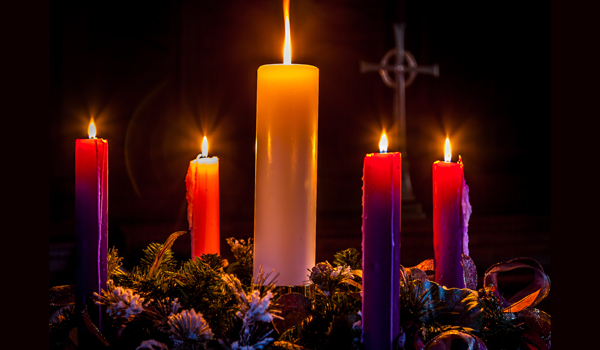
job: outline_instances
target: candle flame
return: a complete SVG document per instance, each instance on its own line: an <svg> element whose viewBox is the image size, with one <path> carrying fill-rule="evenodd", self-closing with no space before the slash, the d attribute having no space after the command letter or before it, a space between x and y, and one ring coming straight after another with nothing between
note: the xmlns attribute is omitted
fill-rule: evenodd
<svg viewBox="0 0 600 350"><path fill-rule="evenodd" d="M203 159L204 158L206 158L208 153L208 144L206 136L204 136L201 149Z"/></svg>
<svg viewBox="0 0 600 350"><path fill-rule="evenodd" d="M290 0L283 0L283 8L285 24L285 30L284 53L284 64L291 64L291 41L290 34L289 11L289 6Z"/></svg>
<svg viewBox="0 0 600 350"><path fill-rule="evenodd" d="M383 133L379 144L379 148L381 153L385 153L387 152L388 144L387 138L385 133Z"/></svg>
<svg viewBox="0 0 600 350"><path fill-rule="evenodd" d="M88 129L88 133L89 139L93 139L96 138L96 129L95 125L93 121L93 118L91 118L90 123Z"/></svg>
<svg viewBox="0 0 600 350"><path fill-rule="evenodd" d="M445 162L451 162L451 148L450 143L448 138L447 137L445 144L445 159L444 157Z"/></svg>

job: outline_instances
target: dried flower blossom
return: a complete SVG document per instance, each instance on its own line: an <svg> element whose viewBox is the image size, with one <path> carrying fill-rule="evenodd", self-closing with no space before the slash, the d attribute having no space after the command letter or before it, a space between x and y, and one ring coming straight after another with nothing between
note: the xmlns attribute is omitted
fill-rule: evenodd
<svg viewBox="0 0 600 350"><path fill-rule="evenodd" d="M347 278L352 279L354 278L351 268L348 266L338 266L333 269L333 270L331 274L331 278L334 279L340 279L342 280Z"/></svg>
<svg viewBox="0 0 600 350"><path fill-rule="evenodd" d="M273 315L267 310L270 305L270 301L273 297L273 294L269 291L265 297L261 298L258 290L254 290L252 294L249 295L249 299L244 293L241 297L246 301L240 305L241 311L237 311L237 316L244 319L244 323L253 323L257 321L264 322L271 322L273 319Z"/></svg>
<svg viewBox="0 0 600 350"><path fill-rule="evenodd" d="M177 313L181 307L178 297L172 300L168 297L162 300L159 300L153 303L152 306L147 309L148 314L153 318L155 322L155 326L161 331L168 332L169 328L168 321L170 316Z"/></svg>
<svg viewBox="0 0 600 350"><path fill-rule="evenodd" d="M265 295L262 297L259 289L252 290L252 293L247 294L237 276L225 274L223 279L235 293L238 299L239 310L236 315L243 320L242 328L240 332L240 339L231 344L231 350L247 350L262 349L270 344L275 339L268 337L273 331L271 323L275 318L282 319L277 313L279 311L270 309L271 304L271 300L274 296L271 290L267 290ZM264 277L262 272L259 281Z"/></svg>
<svg viewBox="0 0 600 350"><path fill-rule="evenodd" d="M230 245L232 253L237 260L243 260L249 258L247 257L252 257L253 251L253 247L252 238L249 238L247 242L243 239L238 240L232 237L226 239L227 243Z"/></svg>
<svg viewBox="0 0 600 350"><path fill-rule="evenodd" d="M341 283L346 283L355 278L350 267L346 265L341 265L334 268L327 261L318 263L312 268L309 278L311 282L317 286L326 296L332 295Z"/></svg>
<svg viewBox="0 0 600 350"><path fill-rule="evenodd" d="M178 346L185 344L195 345L204 343L213 338L213 333L209 326L203 317L201 313L196 313L193 308L189 310L184 310L180 313L169 316L168 323L170 330L171 338L177 347Z"/></svg>
<svg viewBox="0 0 600 350"><path fill-rule="evenodd" d="M144 303L144 299L139 295L134 293L134 290L120 287L115 287L112 280L107 281L107 291L102 290L102 296L100 296L96 293L93 295L99 300L95 301L97 305L107 305L107 313L114 318L122 317L127 320L131 317L143 312L145 307L153 300Z"/></svg>

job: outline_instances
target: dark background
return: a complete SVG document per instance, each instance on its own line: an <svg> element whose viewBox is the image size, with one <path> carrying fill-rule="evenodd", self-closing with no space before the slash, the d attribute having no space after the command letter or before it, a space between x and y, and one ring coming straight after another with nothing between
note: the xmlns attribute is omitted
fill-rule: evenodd
<svg viewBox="0 0 600 350"><path fill-rule="evenodd" d="M383 129L390 131L390 151L394 151L393 91L384 85L377 73L359 73L360 61L377 62L394 46L393 23L406 23L405 49L411 52L421 66L440 64L440 78L421 74L407 89L407 152L402 157L410 161L411 184L426 216L420 220L403 220L403 264L409 266L432 257L431 232L432 193L431 164L443 158L443 146L446 136L452 141L454 161L461 154L473 209L470 231L473 257L481 275L490 264L523 255L538 259L550 271L550 6L538 1L509 4L477 1L451 2L291 0L292 62L316 65L320 71L318 170L317 260L333 260L332 252L352 246L360 249L362 165L365 154L375 152ZM76 138L86 138L90 116L95 118L99 137L109 140L109 245L119 247L125 266L136 264L141 249L151 242L164 242L171 232L187 229L184 179L189 161L198 155L203 134L209 138L209 154L220 158L220 182L222 255L230 257L225 237L247 238L253 235L256 70L261 64L281 63L284 34L282 1L253 1L87 2L50 3L50 263L50 285L72 283L72 250L74 239L74 144ZM178 238L173 250L182 258L189 258L189 234Z"/></svg>

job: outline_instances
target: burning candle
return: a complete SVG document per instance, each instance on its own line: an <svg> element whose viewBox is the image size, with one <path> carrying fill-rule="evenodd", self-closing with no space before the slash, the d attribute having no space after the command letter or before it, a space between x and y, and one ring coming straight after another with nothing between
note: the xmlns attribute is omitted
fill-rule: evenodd
<svg viewBox="0 0 600 350"><path fill-rule="evenodd" d="M273 270L279 274L278 286L299 286L307 284L307 270L315 266L316 244L317 147L319 69L311 65L291 64L291 49L289 25L289 1L284 1L285 28L284 64L261 65L257 72L256 176L255 183L254 276L258 274L261 265L266 272Z"/></svg>
<svg viewBox="0 0 600 350"><path fill-rule="evenodd" d="M434 248L435 280L442 285L451 288L465 288L462 264L462 254L468 255L468 237L467 230L471 207L469 203L468 190L464 177L462 160L460 156L457 163L451 163L451 151L449 139L446 139L445 152L445 161L434 161L432 170L433 190L433 216Z"/></svg>
<svg viewBox="0 0 600 350"><path fill-rule="evenodd" d="M187 210L189 227L191 234L191 258L199 257L203 254L220 254L220 232L219 189L219 161L217 157L208 157L208 143L205 136L201 148L201 152L196 159L190 161L186 177L186 185L187 193L186 197L188 204Z"/></svg>
<svg viewBox="0 0 600 350"><path fill-rule="evenodd" d="M100 328L101 308L91 300L93 292L100 294L102 289L106 289L107 277L107 264L108 246L107 237L108 187L108 144L107 140L96 138L96 128L92 118L88 130L89 139L77 139L75 145L75 203L76 225L76 254L77 258L76 271L76 304L80 310L87 306L90 317L95 324Z"/></svg>
<svg viewBox="0 0 600 350"><path fill-rule="evenodd" d="M401 188L401 156L399 152L387 153L387 139L384 132L380 144L380 153L367 154L364 159L363 180L363 219L362 234L363 266L362 313L363 341L365 349L393 349L393 341L399 333L400 315L399 285L400 280Z"/></svg>

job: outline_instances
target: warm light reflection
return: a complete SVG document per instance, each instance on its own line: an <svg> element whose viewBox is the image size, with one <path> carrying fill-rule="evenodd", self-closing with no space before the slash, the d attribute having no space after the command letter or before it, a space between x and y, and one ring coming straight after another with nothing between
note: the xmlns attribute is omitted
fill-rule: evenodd
<svg viewBox="0 0 600 350"><path fill-rule="evenodd" d="M208 151L208 144L206 136L204 136L201 148L202 157L205 158L207 157Z"/></svg>
<svg viewBox="0 0 600 350"><path fill-rule="evenodd" d="M385 153L387 152L388 144L387 138L385 133L383 133L379 144L379 148L381 153Z"/></svg>
<svg viewBox="0 0 600 350"><path fill-rule="evenodd" d="M444 157L445 162L451 162L451 148L450 143L448 138L447 137L445 144L445 159Z"/></svg>
<svg viewBox="0 0 600 350"><path fill-rule="evenodd" d="M96 127L93 121L93 118L91 118L90 123L88 129L88 133L89 139L92 139L96 138Z"/></svg>
<svg viewBox="0 0 600 350"><path fill-rule="evenodd" d="M290 0L283 0L283 8L285 24L285 29L284 54L284 64L291 64L291 39L290 34L289 11L289 6Z"/></svg>

